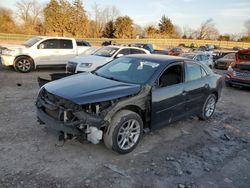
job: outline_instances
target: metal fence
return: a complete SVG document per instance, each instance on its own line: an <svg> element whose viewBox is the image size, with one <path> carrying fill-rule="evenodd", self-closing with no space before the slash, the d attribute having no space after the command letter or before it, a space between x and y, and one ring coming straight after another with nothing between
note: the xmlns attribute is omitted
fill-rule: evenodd
<svg viewBox="0 0 250 188"><path fill-rule="evenodd" d="M112 41L118 44L140 43L151 43L157 47L162 48L174 47L179 45L180 44L184 44L188 46L192 44L196 46L201 46L207 44L216 45L221 47L230 48L237 46L244 48L248 48L250 47L250 43L243 42L223 41L204 40L186 39L118 39L98 38L84 38L94 46L101 46L102 43L106 41ZM0 42L3 41L18 41L22 42L34 36L32 35L14 34L0 33Z"/></svg>

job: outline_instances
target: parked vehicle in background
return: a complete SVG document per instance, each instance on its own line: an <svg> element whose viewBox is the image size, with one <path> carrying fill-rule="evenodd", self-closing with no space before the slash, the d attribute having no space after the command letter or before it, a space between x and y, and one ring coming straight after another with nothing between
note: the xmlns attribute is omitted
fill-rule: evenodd
<svg viewBox="0 0 250 188"><path fill-rule="evenodd" d="M184 44L186 43L181 43L177 46L182 47L188 47Z"/></svg>
<svg viewBox="0 0 250 188"><path fill-rule="evenodd" d="M87 46L91 47L91 44L88 42L84 40L78 39L76 41L78 47L81 46Z"/></svg>
<svg viewBox="0 0 250 188"><path fill-rule="evenodd" d="M233 50L238 51L243 49L243 48L239 46L235 46L234 48L233 46Z"/></svg>
<svg viewBox="0 0 250 188"><path fill-rule="evenodd" d="M158 50L154 49L153 45L151 44L136 43L128 45L131 46L141 48L143 48L147 50L152 54L159 54L168 55L168 51L166 50Z"/></svg>
<svg viewBox="0 0 250 188"><path fill-rule="evenodd" d="M76 40L72 38L60 37L37 36L39 37L34 37L25 42L23 45L8 45L5 49L1 50L1 60L3 65L8 66L14 66L15 70L22 73L26 73L40 67L56 66L65 67L69 59L81 54L86 50L90 48L90 46L78 46ZM77 41L82 44L83 44L83 41Z"/></svg>
<svg viewBox="0 0 250 188"><path fill-rule="evenodd" d="M180 48L172 48L168 53L168 55L177 56L178 56L183 53L183 50Z"/></svg>
<svg viewBox="0 0 250 188"><path fill-rule="evenodd" d="M226 85L231 86L250 87L250 50L241 50L236 53L236 62L234 67L229 66L225 79Z"/></svg>
<svg viewBox="0 0 250 188"><path fill-rule="evenodd" d="M235 57L235 53L230 53L221 58L217 59L214 63L214 67L218 69L227 69L229 66L233 66L234 65L236 60Z"/></svg>
<svg viewBox="0 0 250 188"><path fill-rule="evenodd" d="M213 58L213 62L214 62L218 59L222 58L226 55L230 53L236 53L231 51L232 52L225 51L227 52L223 51L214 51L212 54Z"/></svg>
<svg viewBox="0 0 250 188"><path fill-rule="evenodd" d="M74 58L69 60L66 67L66 71L70 73L89 72L94 70L99 67L100 67L116 58L117 58L121 57L125 55L136 54L150 54L150 52L149 51L142 48L133 47L125 46L114 46L110 45L112 46L107 46L100 49L93 53L92 55L78 56Z"/></svg>
<svg viewBox="0 0 250 188"><path fill-rule="evenodd" d="M223 82L221 76L216 74L206 66L197 62L184 58L159 55L130 55L119 58L90 73L77 74L66 78L51 82L45 85L40 89L36 104L38 121L42 124L61 133L65 139L69 138L78 137L84 138L96 145L102 138L106 147L120 154L129 153L135 148L141 139L143 134L143 130L154 130L191 115L197 115L200 119L207 120L212 116L215 110L217 102L220 96Z"/></svg>
<svg viewBox="0 0 250 188"><path fill-rule="evenodd" d="M196 50L201 51L212 51L216 48L214 47L216 46L207 44L203 46L201 46Z"/></svg>
<svg viewBox="0 0 250 188"><path fill-rule="evenodd" d="M203 52L199 52L197 53L184 53L179 56L183 57L188 58L196 61L206 65L212 69L213 68L213 64L212 55L209 53Z"/></svg>
<svg viewBox="0 0 250 188"><path fill-rule="evenodd" d="M93 47L91 47L89 48L82 53L81 52L81 56L84 55L91 55L96 52L99 48Z"/></svg>

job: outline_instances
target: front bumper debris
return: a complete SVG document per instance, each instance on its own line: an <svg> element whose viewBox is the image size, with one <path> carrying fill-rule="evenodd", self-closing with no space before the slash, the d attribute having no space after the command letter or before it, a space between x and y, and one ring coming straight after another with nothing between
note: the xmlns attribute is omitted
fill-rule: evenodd
<svg viewBox="0 0 250 188"><path fill-rule="evenodd" d="M43 122L47 127L55 130L61 132L61 131L69 134L76 135L80 135L83 133L80 130L73 126L68 126L63 123L64 122L58 121L48 115L40 109L38 107L37 112L37 116L40 122Z"/></svg>

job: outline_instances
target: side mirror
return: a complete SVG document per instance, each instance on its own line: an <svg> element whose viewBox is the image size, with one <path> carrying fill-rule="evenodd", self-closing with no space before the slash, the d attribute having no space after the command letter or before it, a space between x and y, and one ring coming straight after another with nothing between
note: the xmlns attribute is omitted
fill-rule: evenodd
<svg viewBox="0 0 250 188"><path fill-rule="evenodd" d="M117 54L116 57L117 58L124 56L124 54Z"/></svg>

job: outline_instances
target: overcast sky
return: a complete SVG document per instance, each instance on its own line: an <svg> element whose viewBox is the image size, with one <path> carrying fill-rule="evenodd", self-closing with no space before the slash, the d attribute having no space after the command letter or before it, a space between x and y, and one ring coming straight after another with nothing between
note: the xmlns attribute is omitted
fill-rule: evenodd
<svg viewBox="0 0 250 188"><path fill-rule="evenodd" d="M222 34L227 33L231 34L238 33L242 33L244 30L244 22L248 19L250 19L250 0L83 0L84 5L87 11L91 13L91 8L94 3L104 6L110 5L114 5L120 10L122 15L129 15L133 19L135 23L141 26L145 26L151 23L157 23L163 14L167 16L171 19L173 23L181 27L188 26L194 29L198 28L201 22L209 18L212 18L216 24L217 27ZM18 0L0 0L0 6L6 7L14 9L15 5ZM50 0L37 0L45 5Z"/></svg>

